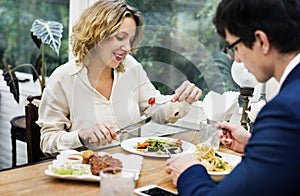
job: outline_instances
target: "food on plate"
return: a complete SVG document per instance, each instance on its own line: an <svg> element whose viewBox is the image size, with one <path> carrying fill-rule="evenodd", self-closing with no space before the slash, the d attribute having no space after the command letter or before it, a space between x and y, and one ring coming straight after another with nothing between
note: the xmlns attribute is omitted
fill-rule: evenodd
<svg viewBox="0 0 300 196"><path fill-rule="evenodd" d="M97 153L90 150L86 150L81 154L82 158L82 162L80 163L79 163L73 159L78 158L79 154L72 154L65 157L60 158L60 164L57 165L52 167L52 171L56 174L61 175L77 175L90 174L98 176L100 172L100 171L104 170L109 169L110 173L116 173L121 172L123 165L122 167L122 162L118 159L114 158L110 155L106 154L100 157Z"/></svg>
<svg viewBox="0 0 300 196"><path fill-rule="evenodd" d="M155 99L156 98L153 97L149 98L148 103L149 105L153 105L155 103Z"/></svg>
<svg viewBox="0 0 300 196"><path fill-rule="evenodd" d="M90 150L87 150L83 152L83 164L90 164L91 166L91 171L93 175L97 175L98 176L100 172L101 171L105 169L109 170L113 174L121 172L122 164L122 162L118 159L111 157L113 156L108 155L98 156L98 154Z"/></svg>
<svg viewBox="0 0 300 196"><path fill-rule="evenodd" d="M72 154L68 156L68 162L81 164L83 160L83 157L80 155L76 154Z"/></svg>
<svg viewBox="0 0 300 196"><path fill-rule="evenodd" d="M224 171L231 171L234 167L222 159L222 156L215 152L213 148L207 145L203 144L198 144L196 147L197 151L195 152L195 156L205 168L209 171L219 172Z"/></svg>
<svg viewBox="0 0 300 196"><path fill-rule="evenodd" d="M86 174L91 174L90 165L85 164L81 164L69 162L64 162L64 163L58 166L54 166L50 169L54 172L53 173L60 175L76 175L74 176Z"/></svg>
<svg viewBox="0 0 300 196"><path fill-rule="evenodd" d="M99 175L100 171L104 170L108 170L113 174L121 172L122 166L122 162L118 159L111 157L113 156L107 155L103 155L105 156L93 156L89 159L89 163L91 166L91 171L93 175Z"/></svg>
<svg viewBox="0 0 300 196"><path fill-rule="evenodd" d="M148 138L145 142L141 143L138 142L134 147L137 151L142 152L146 152L144 153L151 152L155 152L158 154L166 154L166 149L172 149L172 152L176 153L180 153L183 151L182 146L182 141L178 139L179 140L173 141L160 139L156 139Z"/></svg>
<svg viewBox="0 0 300 196"><path fill-rule="evenodd" d="M82 153L83 161L82 159L82 164L89 164L89 159L93 156L98 156L98 154L97 153L90 150L87 150Z"/></svg>

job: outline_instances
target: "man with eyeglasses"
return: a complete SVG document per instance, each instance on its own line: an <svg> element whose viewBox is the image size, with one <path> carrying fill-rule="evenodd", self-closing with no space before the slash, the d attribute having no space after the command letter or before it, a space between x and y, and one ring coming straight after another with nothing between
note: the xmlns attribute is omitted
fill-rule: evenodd
<svg viewBox="0 0 300 196"><path fill-rule="evenodd" d="M170 174L173 182L177 187L180 195L220 195L224 196L247 195L300 195L300 180L297 180L300 175L300 49L300 0L222 0L218 6L214 21L217 31L229 44L223 51L238 62L243 62L247 69L255 76L258 81L263 83L273 77L280 83L280 92L264 106L258 115L254 124L252 135L239 125L224 122L215 126L220 129L219 136L222 143L230 149L244 154L241 161L230 174L217 184L211 179L206 170L193 156L185 156L167 161L166 172Z"/></svg>
<svg viewBox="0 0 300 196"><path fill-rule="evenodd" d="M236 48L235 46L242 41L242 38L239 38L239 39L231 44L226 46L223 50L223 51L228 57L229 58L232 60L235 60L235 52Z"/></svg>

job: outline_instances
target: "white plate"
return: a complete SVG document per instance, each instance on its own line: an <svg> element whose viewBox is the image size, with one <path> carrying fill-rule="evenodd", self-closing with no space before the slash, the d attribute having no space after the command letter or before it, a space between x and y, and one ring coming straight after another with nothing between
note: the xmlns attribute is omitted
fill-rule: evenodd
<svg viewBox="0 0 300 196"><path fill-rule="evenodd" d="M235 166L241 161L241 157L236 155L224 153L217 151L218 154L222 156L222 160L228 163L229 163L229 165ZM208 173L212 178L214 181L218 182L222 180L225 176L231 172L231 171L216 172L208 171Z"/></svg>
<svg viewBox="0 0 300 196"><path fill-rule="evenodd" d="M62 175L56 174L50 169L64 163L69 155L74 154L83 153L77 151L71 150L73 151L66 151L60 152L62 153L56 157L58 158L52 161L52 162L45 171L45 174L52 177L63 179L71 180L88 181L96 181L94 182L100 181L100 176L96 176L91 174L75 175ZM127 155L119 153L116 153L111 155L114 159L115 158L119 159L122 163L123 167L123 171L127 172L125 171L135 172L135 180L138 180L142 164L143 158L142 156L136 155ZM109 153L102 152L98 152L99 156L102 156Z"/></svg>
<svg viewBox="0 0 300 196"><path fill-rule="evenodd" d="M178 139L173 138L163 137L138 137L134 138L131 138L126 140L121 143L121 147L125 150L129 152L145 156L152 157L157 157L166 158L170 157L166 154L158 154L155 152L142 152L138 151L135 147L139 141L139 143L142 143L146 141L146 140L150 138L153 139L157 139L166 140L172 142L174 142ZM181 139L182 143L183 152L177 154L193 153L196 152L196 148L195 145L189 142L182 140Z"/></svg>

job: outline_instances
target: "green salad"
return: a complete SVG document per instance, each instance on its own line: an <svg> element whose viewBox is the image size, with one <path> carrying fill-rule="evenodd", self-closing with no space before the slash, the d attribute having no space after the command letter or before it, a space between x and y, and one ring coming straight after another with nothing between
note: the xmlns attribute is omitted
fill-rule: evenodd
<svg viewBox="0 0 300 196"><path fill-rule="evenodd" d="M54 166L50 169L54 172L53 173L60 175L76 175L74 176L86 174L91 174L90 165L86 164L73 164L65 163L57 167L55 166Z"/></svg>
<svg viewBox="0 0 300 196"><path fill-rule="evenodd" d="M158 154L166 154L166 149L173 149L174 152L179 153L182 151L181 144L182 146L182 142L181 140L171 141L160 139L156 139L148 138L145 142L141 143L136 143L138 144L134 147L139 151L144 152L155 152Z"/></svg>

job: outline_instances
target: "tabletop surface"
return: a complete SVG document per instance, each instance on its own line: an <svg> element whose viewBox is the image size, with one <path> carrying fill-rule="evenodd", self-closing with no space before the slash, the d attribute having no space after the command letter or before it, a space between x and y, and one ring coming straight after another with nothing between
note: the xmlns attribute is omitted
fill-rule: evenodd
<svg viewBox="0 0 300 196"><path fill-rule="evenodd" d="M100 195L100 187L99 182L95 182L75 181L59 179L47 176L44 172L52 162L48 161L45 162L9 170L0 172L0 195L69 195L73 194L76 195ZM136 182L136 188L152 184L156 184L163 187L171 190L177 192L176 188L172 183L170 176L165 173L165 164L166 158L158 158L144 157L141 171L139 179ZM191 131L176 134L170 137L184 140L192 143L196 145L198 143L200 135L199 132ZM102 151L104 151L111 154L116 153L130 154L117 145L117 147L109 148ZM221 145L219 151L233 154L237 154Z"/></svg>

